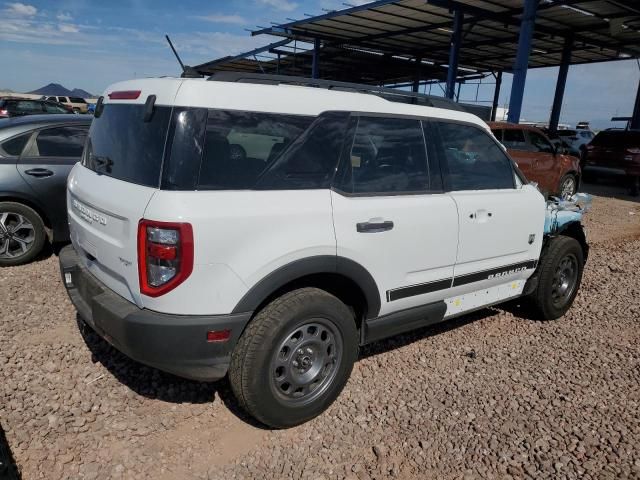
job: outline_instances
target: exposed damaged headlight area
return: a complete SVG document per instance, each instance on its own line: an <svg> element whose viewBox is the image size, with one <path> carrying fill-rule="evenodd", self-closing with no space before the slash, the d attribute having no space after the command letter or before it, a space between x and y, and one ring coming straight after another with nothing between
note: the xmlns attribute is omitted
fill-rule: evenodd
<svg viewBox="0 0 640 480"><path fill-rule="evenodd" d="M575 222L581 222L583 215L591 209L592 201L592 196L585 193L578 193L567 199L562 199L553 197L548 200L545 215L544 235L548 235L562 231L568 224Z"/></svg>

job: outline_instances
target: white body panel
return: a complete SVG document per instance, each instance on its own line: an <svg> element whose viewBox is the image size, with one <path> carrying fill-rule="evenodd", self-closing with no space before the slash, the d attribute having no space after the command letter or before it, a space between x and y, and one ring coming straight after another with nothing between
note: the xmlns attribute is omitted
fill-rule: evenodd
<svg viewBox="0 0 640 480"><path fill-rule="evenodd" d="M104 95L104 103L125 103L144 104L148 95L152 94L156 95L156 104L208 108L308 115L317 115L326 111L346 111L383 113L409 115L456 120L475 124L490 133L488 125L476 116L468 113L431 107L391 102L374 95L286 85L268 85L212 81L197 79L155 78L119 82L108 87ZM108 93L126 90L142 91L137 100L108 100Z"/></svg>
<svg viewBox="0 0 640 480"><path fill-rule="evenodd" d="M336 255L336 245L331 210L330 190L290 190L286 191L210 191L186 192L158 191L144 214L146 219L173 222L188 222L192 224L194 236L194 261L198 275L193 274L175 290L156 298L144 297L145 306L153 310L179 314L221 314L230 313L249 288L278 268L299 259L321 255Z"/></svg>
<svg viewBox="0 0 640 480"><path fill-rule="evenodd" d="M397 288L427 283L452 277L456 255L458 222L455 201L447 194L406 195L363 197L346 197L338 193L332 192L338 255L353 260L366 268L375 279L381 296L381 315L443 299L447 295L443 290L410 296L389 302L386 292ZM356 223L371 221L394 221L393 230L374 233L361 233L356 231Z"/></svg>
<svg viewBox="0 0 640 480"><path fill-rule="evenodd" d="M459 216L459 233L458 248L454 278L538 259L542 248L545 208L545 201L543 196L534 186L526 185L515 189L504 190L462 191L449 193L457 204ZM451 294L458 295L499 284L505 279L498 276L491 279L468 283L454 288ZM510 274L509 279L526 279L532 274L533 268ZM534 242L529 243L531 234Z"/></svg>
<svg viewBox="0 0 640 480"><path fill-rule="evenodd" d="M140 295L137 262L137 232L139 220L144 217L144 211L149 201L158 190L125 182L106 176L98 174L76 163L69 176L68 182L67 203L71 240L89 271L107 286L123 297L142 307L143 303Z"/></svg>
<svg viewBox="0 0 640 480"><path fill-rule="evenodd" d="M447 298L445 300L447 307L445 318L459 315L479 309L494 304L503 302L511 298L514 298L522 294L525 284L525 280L512 280L512 281L464 294Z"/></svg>

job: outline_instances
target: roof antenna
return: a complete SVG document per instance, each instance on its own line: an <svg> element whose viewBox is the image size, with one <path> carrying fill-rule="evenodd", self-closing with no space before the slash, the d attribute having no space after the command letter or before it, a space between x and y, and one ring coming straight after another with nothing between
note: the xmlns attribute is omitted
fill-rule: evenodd
<svg viewBox="0 0 640 480"><path fill-rule="evenodd" d="M202 78L202 75L192 67L184 64L181 59L168 35L165 35L165 37L180 66L182 70L181 78Z"/></svg>

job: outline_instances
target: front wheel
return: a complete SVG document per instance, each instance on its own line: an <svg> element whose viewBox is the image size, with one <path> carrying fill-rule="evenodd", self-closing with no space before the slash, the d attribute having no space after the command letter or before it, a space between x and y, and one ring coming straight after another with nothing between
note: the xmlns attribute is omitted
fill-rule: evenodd
<svg viewBox="0 0 640 480"><path fill-rule="evenodd" d="M270 427L283 428L294 426L311 419L323 412L339 395L347 381L358 353L358 337L353 315L343 303L331 294L317 288L303 288L285 294L270 303L254 317L240 338L233 352L229 372L230 384L235 395L242 407L252 416Z"/></svg>
<svg viewBox="0 0 640 480"><path fill-rule="evenodd" d="M576 175L568 174L563 176L560 182L559 187L559 194L562 199L568 199L577 193L577 180Z"/></svg>
<svg viewBox="0 0 640 480"><path fill-rule="evenodd" d="M583 273L584 259L582 247L573 237L560 236L551 239L540 260L538 284L536 290L530 296L537 311L542 319L550 320L559 318L571 307L580 285Z"/></svg>

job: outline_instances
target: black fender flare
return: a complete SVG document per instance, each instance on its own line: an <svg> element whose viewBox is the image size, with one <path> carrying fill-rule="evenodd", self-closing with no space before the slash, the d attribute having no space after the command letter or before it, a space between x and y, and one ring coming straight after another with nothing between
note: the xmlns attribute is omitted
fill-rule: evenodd
<svg viewBox="0 0 640 480"><path fill-rule="evenodd" d="M250 288L237 304L232 313L243 313L257 310L269 296L292 281L314 274L331 273L342 275L357 284L364 295L367 305L366 318L377 318L381 305L380 295L378 287L372 275L359 263L344 257L325 255L318 255L294 261L281 267L270 273Z"/></svg>

